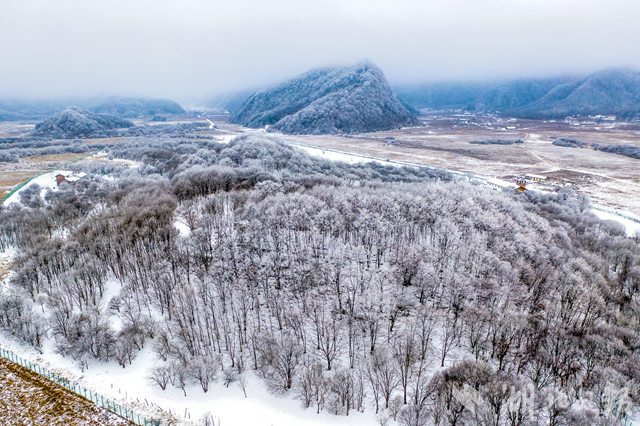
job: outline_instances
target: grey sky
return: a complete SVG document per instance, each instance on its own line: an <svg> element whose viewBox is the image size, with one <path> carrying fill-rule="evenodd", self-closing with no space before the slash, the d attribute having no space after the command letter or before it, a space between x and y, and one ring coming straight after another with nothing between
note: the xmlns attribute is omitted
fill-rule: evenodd
<svg viewBox="0 0 640 426"><path fill-rule="evenodd" d="M275 82L315 66L353 62L368 58L380 66L392 82L501 78L583 72L616 66L640 68L639 44L640 40L640 0L180 0L0 0L0 95L59 96L67 95L126 94L164 96L184 99Z"/></svg>

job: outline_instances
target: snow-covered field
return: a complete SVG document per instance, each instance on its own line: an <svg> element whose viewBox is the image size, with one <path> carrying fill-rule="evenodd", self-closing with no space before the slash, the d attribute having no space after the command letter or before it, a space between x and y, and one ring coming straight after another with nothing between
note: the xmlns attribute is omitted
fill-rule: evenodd
<svg viewBox="0 0 640 426"><path fill-rule="evenodd" d="M300 144L291 144L302 150L308 154L313 156L322 158L333 161L339 161L351 164L357 164L375 162L388 165L391 164L382 160L378 160L371 158L329 150L312 147Z"/></svg>

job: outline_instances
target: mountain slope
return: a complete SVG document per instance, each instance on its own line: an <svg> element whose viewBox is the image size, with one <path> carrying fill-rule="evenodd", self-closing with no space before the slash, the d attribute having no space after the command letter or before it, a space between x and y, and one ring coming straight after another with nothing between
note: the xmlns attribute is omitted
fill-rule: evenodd
<svg viewBox="0 0 640 426"><path fill-rule="evenodd" d="M499 83L467 83L431 84L415 86L406 86L398 88L399 97L415 108L474 110L488 112L498 112L516 117L531 118L562 118L572 115L615 115L625 118L640 117L640 73L628 70L606 70L585 77L518 80Z"/></svg>
<svg viewBox="0 0 640 426"><path fill-rule="evenodd" d="M366 63L352 67L315 69L272 88L256 92L246 100L241 109L233 115L232 122L251 127L259 127L270 125L275 129L289 134L327 134L365 132L391 129L414 124L417 120L398 99L389 85L381 70L372 64Z"/></svg>
<svg viewBox="0 0 640 426"><path fill-rule="evenodd" d="M114 98L96 105L91 110L96 113L103 113L117 115L123 117L131 118L139 116L151 116L161 114L184 114L185 110L177 103L173 101L164 99L130 98Z"/></svg>
<svg viewBox="0 0 640 426"><path fill-rule="evenodd" d="M47 117L63 110L69 105L68 101L62 100L35 100L13 99L0 99L0 121L27 120L41 119Z"/></svg>
<svg viewBox="0 0 640 426"><path fill-rule="evenodd" d="M107 136L113 130L119 128L127 128L134 125L129 121L112 115L104 114L96 114L85 111L78 108L69 108L37 124L32 134L35 136L39 136L64 139L82 137L90 137Z"/></svg>
<svg viewBox="0 0 640 426"><path fill-rule="evenodd" d="M164 99L136 98L111 97L109 98L72 98L50 99L14 99L8 98L0 99L0 121L21 120L41 120L72 106L76 106L91 112L111 114L126 117L151 116L163 114L184 114L185 110L176 102Z"/></svg>
<svg viewBox="0 0 640 426"><path fill-rule="evenodd" d="M640 73L626 70L611 70L599 72L584 79L556 86L543 97L530 104L514 110L513 112L520 116L528 116L538 118L550 118L563 117L571 115L585 115L612 114L624 117L635 117L640 116Z"/></svg>

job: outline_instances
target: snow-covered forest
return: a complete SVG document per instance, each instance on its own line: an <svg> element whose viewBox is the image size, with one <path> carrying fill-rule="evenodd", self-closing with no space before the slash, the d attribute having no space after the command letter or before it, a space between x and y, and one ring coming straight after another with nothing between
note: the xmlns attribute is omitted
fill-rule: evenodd
<svg viewBox="0 0 640 426"><path fill-rule="evenodd" d="M54 339L58 351L85 366L90 360L117 360L125 370L143 347L152 347L157 357L147 376L161 389L198 384L205 394L214 381L242 383L248 370L263 378L273 392L297 399L311 411L346 416L358 411L378 414L381 424L418 425L600 425L623 424L640 402L640 238L627 238L622 228L589 214L589 200L569 191L552 194L498 192L455 181L448 175L425 170L391 167L374 163L350 165L312 158L270 136L250 133L227 144L156 137L135 138L111 148L111 156L142 162L140 169L85 164L89 177L40 197L39 187L21 191L21 203L0 209L0 248L17 250L7 289L0 293L0 326L39 349L45 339Z"/></svg>

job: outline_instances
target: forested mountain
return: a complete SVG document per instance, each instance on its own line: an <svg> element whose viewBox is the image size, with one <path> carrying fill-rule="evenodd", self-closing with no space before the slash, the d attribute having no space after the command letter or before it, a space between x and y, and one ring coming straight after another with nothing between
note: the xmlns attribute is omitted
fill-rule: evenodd
<svg viewBox="0 0 640 426"><path fill-rule="evenodd" d="M185 110L177 103L173 101L164 99L138 98L114 98L100 103L92 107L91 110L96 113L103 113L116 115L127 118L132 118L140 116L150 116L168 114L184 114Z"/></svg>
<svg viewBox="0 0 640 426"><path fill-rule="evenodd" d="M640 117L640 73L628 70L608 70L579 78L564 78L529 80L520 80L502 83L464 83L436 84L416 86L404 86L396 88L399 97L416 108L447 109L462 109L474 111L499 112L511 116L533 118L564 118L571 115L615 115L625 118Z"/></svg>
<svg viewBox="0 0 640 426"><path fill-rule="evenodd" d="M247 99L243 105L232 117L233 122L250 127L262 127L268 125L284 133L297 134L326 134L366 132L391 129L418 123L412 113L400 102L387 82L381 70L373 64L365 63L353 67L316 69L274 87L257 92Z"/></svg>
<svg viewBox="0 0 640 426"><path fill-rule="evenodd" d="M69 108L37 124L32 134L33 136L66 139L86 137L98 137L110 135L110 131L120 128L127 128L134 125L129 121L110 114L96 114L77 108Z"/></svg>
<svg viewBox="0 0 640 426"><path fill-rule="evenodd" d="M41 119L52 115L63 110L68 106L75 104L70 100L42 100L38 101L34 100L6 99L0 99L0 121L12 121Z"/></svg>
<svg viewBox="0 0 640 426"><path fill-rule="evenodd" d="M39 187L21 194L22 205L0 209L0 248L15 247L14 271L0 296L0 326L39 348L48 338L62 354L86 365L88 360L116 360L127 369L142 348L153 348L156 363L148 366L148 379L164 390L170 385L188 392L207 392L212 381L234 382L244 375L256 373L273 391L299 400L303 406L340 415L361 411L380 413L381 422L405 426L442 425L613 425L626 423L632 409L640 405L639 343L640 239L627 238L621 226L600 221L589 212L589 200L567 190L554 194L499 192L469 185L429 171L371 164L352 166L310 157L269 135L252 134L224 144L171 137L141 137L112 146L111 155L144 163L136 170L105 166L87 166L89 177L41 197Z"/></svg>
<svg viewBox="0 0 640 426"><path fill-rule="evenodd" d="M565 117L571 115L584 115L611 114L626 118L640 117L640 73L624 70L611 70L597 73L583 79L562 84L555 87L537 101L512 110L515 115L526 117L545 118L552 118Z"/></svg>
<svg viewBox="0 0 640 426"><path fill-rule="evenodd" d="M27 121L43 119L74 106L91 112L111 114L126 118L131 118L141 116L146 116L178 114L185 114L184 109L174 101L162 99L113 97L108 99L102 98L94 98L78 99L70 98L66 99L34 100L12 99L0 99L0 121L23 120Z"/></svg>

